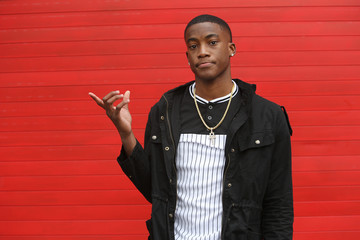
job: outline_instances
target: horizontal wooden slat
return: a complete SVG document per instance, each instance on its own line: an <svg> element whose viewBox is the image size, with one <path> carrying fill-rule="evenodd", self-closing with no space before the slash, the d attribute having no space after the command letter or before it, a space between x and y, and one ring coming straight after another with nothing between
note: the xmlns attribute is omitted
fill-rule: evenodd
<svg viewBox="0 0 360 240"><path fill-rule="evenodd" d="M118 143L114 143L114 145L104 145L82 146L57 146L49 147L51 146L42 147L38 146L26 147L0 147L0 154L1 158L0 161L14 161L22 160L20 161L45 160L94 160L111 159L115 159L119 155L121 146L121 142Z"/></svg>
<svg viewBox="0 0 360 240"><path fill-rule="evenodd" d="M11 73L0 73L0 78L2 83L0 87L50 86L71 86L75 84L76 86L83 85L90 86L89 89L93 91L92 85L115 85L122 89L121 86L129 84L160 83L173 83L178 85L193 80L194 76L189 68L170 69L172 74L160 69L142 69L141 71L133 69L123 70L108 70L86 71L41 72ZM288 81L295 82L300 81L305 85L311 81L336 81L357 80L360 73L360 68L357 66L290 66L288 67L232 67L232 74L233 78L239 78L250 83L259 83L258 89L261 89L262 82L269 82Z"/></svg>
<svg viewBox="0 0 360 240"><path fill-rule="evenodd" d="M303 141L293 142L292 146L292 150L293 156L324 156L345 155L360 155L360 151L359 147L360 141L318 141Z"/></svg>
<svg viewBox="0 0 360 240"><path fill-rule="evenodd" d="M205 5L207 9L217 8L218 9L224 7L224 4L219 2L200 0L185 6L184 2L169 2L165 0L159 0L151 2L146 2L139 0L129 2L123 1L111 0L106 2L99 0L89 2L83 0L69 3L67 2L30 0L32 1L14 3L12 2L2 1L0 5L1 13L11 14L26 13L52 12L85 11L97 11L101 10L106 11L122 10L139 9L137 10L147 9L151 10L162 9L204 8ZM359 6L359 2L356 0L348 0L339 2L339 0L331 0L327 1L319 0L306 0L298 1L276 0L270 2L266 0L259 0L257 1L227 1L226 7L230 8L239 7L282 7L295 6L299 7L312 6Z"/></svg>
<svg viewBox="0 0 360 240"><path fill-rule="evenodd" d="M54 190L62 191L93 190L113 190L117 189L122 190L131 190L135 188L127 177L123 175L90 175L88 176L41 176L19 177L21 176L13 177L2 177L0 181L0 191L49 191ZM294 186L297 187L322 186L355 186L360 185L360 171L333 171L331 172L293 172L293 178Z"/></svg>
<svg viewBox="0 0 360 240"><path fill-rule="evenodd" d="M100 70L125 69L168 68L187 68L186 64L187 60L183 53L181 54L163 54L129 55L86 56L56 57L26 58L8 58L0 59L1 68L1 72L57 71ZM360 65L360 51L320 51L300 52L245 52L241 53L241 57L234 57L231 64L235 67L282 66L296 66L349 65Z"/></svg>
<svg viewBox="0 0 360 240"><path fill-rule="evenodd" d="M96 176L52 176L24 177L2 177L0 180L0 191L49 191L54 190L63 191L94 190L131 190L135 188L128 178L124 175L98 175Z"/></svg>
<svg viewBox="0 0 360 240"><path fill-rule="evenodd" d="M292 161L293 165L293 171L331 171L354 170L360 170L360 155L356 155L352 156L319 156L293 157Z"/></svg>
<svg viewBox="0 0 360 240"><path fill-rule="evenodd" d="M110 130L87 130L79 131L75 130L69 131L43 131L37 132L33 131L27 132L2 132L0 136L0 143L2 147L12 146L10 147L19 146L37 146L84 145L113 144L120 141L119 135L115 129ZM303 127L293 127L294 134L293 135L293 141L314 141L312 142L321 141L339 141L343 140L347 141L356 140L360 140L360 126L318 126L312 127L307 126ZM143 126L137 128L133 125L134 135L139 136L144 135Z"/></svg>
<svg viewBox="0 0 360 240"><path fill-rule="evenodd" d="M104 110L97 105L88 95L88 93L84 93L88 98L88 100L80 101L46 101L32 102L10 103L0 103L0 117L12 117L35 116L56 116L87 115L92 114L105 116L104 114ZM161 96L158 96L158 99L133 99L131 96L131 103L129 103L129 108L132 114L148 114L152 106L159 100ZM101 98L106 94L103 94L96 92Z"/></svg>
<svg viewBox="0 0 360 240"><path fill-rule="evenodd" d="M294 202L321 201L360 201L360 186L322 186L320 187L294 187Z"/></svg>
<svg viewBox="0 0 360 240"><path fill-rule="evenodd" d="M0 28L3 29L21 28L79 26L106 25L141 24L157 24L180 23L186 24L188 20L203 13L204 9L198 9L192 8L190 9L175 9L153 10L111 11L79 12L52 13L32 14L0 15ZM360 20L360 7L350 7L300 7L242 8L241 7L208 9L206 13L220 16L224 16L229 24L237 22L260 21L262 22L275 21L351 21Z"/></svg>
<svg viewBox="0 0 360 240"><path fill-rule="evenodd" d="M357 239L360 234L360 231L326 231L306 232L298 232L298 231L294 233L294 239L299 240L307 240L311 239L322 240L330 240L349 239Z"/></svg>
<svg viewBox="0 0 360 240"><path fill-rule="evenodd" d="M91 235L96 234L131 234L147 234L147 232L144 220L93 220L91 221L0 221L0 232L4 235L63 235L66 239L66 235L71 234L87 234Z"/></svg>
<svg viewBox="0 0 360 240"><path fill-rule="evenodd" d="M347 125L351 126L360 124L360 111L354 111L287 111L292 126L330 126ZM286 106L284 102L285 108Z"/></svg>
<svg viewBox="0 0 360 240"><path fill-rule="evenodd" d="M1 54L0 58L7 57L30 57L61 56L105 55L120 54L144 54L167 53L183 53L187 50L183 39L148 39L146 40L138 39L136 40L118 40L96 41L57 42L29 43L20 43L0 44L0 50ZM276 52L283 51L339 51L360 50L360 36L310 36L306 37L300 36L294 37L237 37L232 40L238 46L237 53L241 55L243 52L262 51L272 51ZM172 46L166 48L163 46Z"/></svg>
<svg viewBox="0 0 360 240"><path fill-rule="evenodd" d="M14 117L1 117L0 126L0 131L10 131L14 132L27 131L36 131L83 130L114 130L115 128L110 120L103 113L98 115L58 116L48 116L20 117L22 118ZM288 111L288 113L292 127L304 126L330 126L334 127L339 126L345 126L349 125L349 127L358 125L360 121L360 112L355 110L353 111ZM148 117L147 113L141 114L133 113L132 116L133 120L132 125L135 128L145 128ZM299 131L293 137L299 137L303 135L302 130Z"/></svg>
<svg viewBox="0 0 360 240"><path fill-rule="evenodd" d="M40 42L57 41L94 40L98 40L141 39L170 38L178 39L182 38L185 24L158 24L160 25L108 26L78 27L56 28L19 29L0 30L0 43ZM231 28L236 29L233 33L234 37L265 36L304 36L345 35L360 35L360 22L339 22L317 22L315 26L313 22L280 22L248 23L233 23Z"/></svg>
<svg viewBox="0 0 360 240"><path fill-rule="evenodd" d="M316 202L295 202L294 205L295 212L294 215L298 217L304 217L309 216L307 217L322 216L343 216L360 215L360 201L318 201Z"/></svg>
<svg viewBox="0 0 360 240"><path fill-rule="evenodd" d="M10 161L12 162L0 162L0 176L21 176L60 175L102 175L109 174L113 175L118 174L120 175L123 174L116 160L114 159L110 159L108 160L97 160L75 161L40 161L18 162Z"/></svg>
<svg viewBox="0 0 360 240"><path fill-rule="evenodd" d="M335 216L313 217L296 217L296 223L294 226L294 231L301 231L299 232L306 231L310 232L325 231L359 231L360 227L358 223L360 219L359 215L355 216Z"/></svg>
<svg viewBox="0 0 360 240"><path fill-rule="evenodd" d="M151 206L147 204L145 205L137 205L101 205L79 206L7 206L0 206L1 215L0 216L0 221L40 221L45 220L49 221L56 220L116 220L120 219L125 220L144 220L149 218L151 211Z"/></svg>
<svg viewBox="0 0 360 240"><path fill-rule="evenodd" d="M100 115L78 116L63 116L41 117L23 117L19 118L13 117L5 118L1 118L0 125L0 131L10 131L14 132L23 131L37 131L52 130L56 131L61 130L101 130L105 129L110 130L115 130L115 128L111 121L107 118L104 111L104 114ZM133 121L131 125L135 128L145 128L148 117L148 114L132 114Z"/></svg>
<svg viewBox="0 0 360 240"><path fill-rule="evenodd" d="M139 205L149 204L134 186L134 190L110 190L64 191L0 191L0 206L46 206L74 205L78 206L91 205L128 205L132 204Z"/></svg>

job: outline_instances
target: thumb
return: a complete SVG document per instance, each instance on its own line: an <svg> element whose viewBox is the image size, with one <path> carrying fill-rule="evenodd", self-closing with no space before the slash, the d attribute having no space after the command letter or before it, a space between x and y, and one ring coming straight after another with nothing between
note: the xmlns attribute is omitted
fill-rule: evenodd
<svg viewBox="0 0 360 240"><path fill-rule="evenodd" d="M124 94L124 96L123 100L125 103L124 107L127 108L128 108L128 104L130 101L130 92L128 89Z"/></svg>

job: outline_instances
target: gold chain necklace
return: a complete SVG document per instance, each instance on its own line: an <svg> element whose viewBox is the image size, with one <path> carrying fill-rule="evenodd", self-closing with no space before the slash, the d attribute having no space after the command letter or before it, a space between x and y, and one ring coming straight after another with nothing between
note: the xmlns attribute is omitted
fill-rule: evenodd
<svg viewBox="0 0 360 240"><path fill-rule="evenodd" d="M219 127L225 118L229 109L230 106L235 85L233 85L230 95L230 98L228 104L224 113L221 119L217 125L213 127L209 127L204 120L199 109L196 98L195 91L195 87L194 85L193 92L193 96L196 108L199 116L202 122L207 129L210 130L209 137L210 141L211 139L211 144L214 145L216 137L213 130L214 130Z"/></svg>

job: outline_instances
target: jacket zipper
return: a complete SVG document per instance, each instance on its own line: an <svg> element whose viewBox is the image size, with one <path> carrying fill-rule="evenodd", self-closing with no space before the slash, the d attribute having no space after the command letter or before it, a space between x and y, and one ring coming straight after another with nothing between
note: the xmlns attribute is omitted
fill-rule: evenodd
<svg viewBox="0 0 360 240"><path fill-rule="evenodd" d="M175 147L175 143L174 141L170 122L168 109L169 105L168 101L164 95L163 96L166 102L166 117L169 130L170 139L171 139L174 150L174 154L175 154L176 150ZM175 172L175 190L176 200L174 208L174 212L173 214L175 218L175 213L177 201L178 201L177 186L177 171L175 165L175 159L174 160L172 164ZM176 157L174 155L174 158Z"/></svg>

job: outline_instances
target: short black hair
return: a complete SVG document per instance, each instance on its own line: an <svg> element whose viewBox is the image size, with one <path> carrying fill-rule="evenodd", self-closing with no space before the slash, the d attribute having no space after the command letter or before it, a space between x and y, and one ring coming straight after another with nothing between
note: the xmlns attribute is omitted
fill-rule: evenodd
<svg viewBox="0 0 360 240"><path fill-rule="evenodd" d="M219 25L220 25L221 28L224 28L228 30L229 32L230 38L230 42L232 42L232 33L230 28L228 24L222 19L218 17L212 15L204 14L205 15L200 15L192 19L187 25L184 31L184 37L185 39L186 32L189 27L193 25L198 23L209 22L215 23Z"/></svg>

